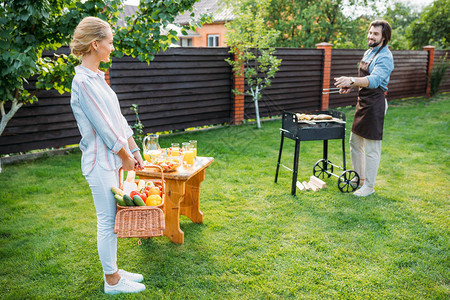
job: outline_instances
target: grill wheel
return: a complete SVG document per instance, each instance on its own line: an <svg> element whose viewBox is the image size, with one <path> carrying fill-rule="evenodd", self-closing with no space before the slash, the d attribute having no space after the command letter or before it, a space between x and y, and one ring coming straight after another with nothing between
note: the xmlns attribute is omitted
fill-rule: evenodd
<svg viewBox="0 0 450 300"><path fill-rule="evenodd" d="M313 169L313 175L316 177L320 178L324 178L326 173L328 178L331 177L332 174L330 173L333 173L333 166L329 160L322 159L318 161L317 161L314 166Z"/></svg>
<svg viewBox="0 0 450 300"><path fill-rule="evenodd" d="M345 193L349 193L355 191L359 185L360 181L359 175L353 170L345 170L338 178L338 187L341 192Z"/></svg>

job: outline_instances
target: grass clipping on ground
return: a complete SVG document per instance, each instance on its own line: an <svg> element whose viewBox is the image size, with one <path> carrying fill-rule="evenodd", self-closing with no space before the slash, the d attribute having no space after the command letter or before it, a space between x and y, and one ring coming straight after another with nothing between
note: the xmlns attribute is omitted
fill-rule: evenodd
<svg viewBox="0 0 450 300"><path fill-rule="evenodd" d="M265 299L269 298L332 299L390 298L419 299L446 299L450 294L449 233L449 121L450 101L447 93L434 98L392 103L386 116L381 162L375 194L366 198L340 193L334 177L324 179L328 188L315 192L298 192L296 198L290 195L291 173L282 168L277 185L274 178L279 145L281 121L264 122L261 131L251 125L236 126L160 138L160 146L167 147L172 142L181 142L196 139L200 156L213 156L216 161L206 170L206 178L201 187L201 209L204 214L204 224L194 224L182 215L180 223L185 235L185 245L175 245L166 237L147 239L139 246L136 239L119 239L118 244L118 263L120 268L143 273L147 290L132 297L146 299ZM7 166L0 175L1 186L0 195L0 298L10 299L103 298L102 271L96 248L96 218L90 190L80 170L80 152ZM322 157L322 142L301 142L298 180L307 180L312 174L312 166ZM341 141L329 141L329 159L338 165L342 165ZM292 166L294 141L285 140L282 163ZM347 118L347 145L354 108L344 108ZM347 149L347 162L351 167L349 154Z"/></svg>

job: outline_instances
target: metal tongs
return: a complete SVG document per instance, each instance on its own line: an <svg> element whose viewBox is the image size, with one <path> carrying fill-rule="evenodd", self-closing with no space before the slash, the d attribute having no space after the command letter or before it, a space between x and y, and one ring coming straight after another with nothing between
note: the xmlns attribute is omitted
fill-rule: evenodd
<svg viewBox="0 0 450 300"><path fill-rule="evenodd" d="M339 93L339 90L341 90L341 88L327 88L323 89L322 95L323 94L328 94Z"/></svg>

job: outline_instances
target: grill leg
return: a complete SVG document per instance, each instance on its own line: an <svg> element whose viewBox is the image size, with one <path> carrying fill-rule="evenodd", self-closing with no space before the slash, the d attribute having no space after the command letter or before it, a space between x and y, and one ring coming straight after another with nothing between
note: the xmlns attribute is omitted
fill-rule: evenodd
<svg viewBox="0 0 450 300"><path fill-rule="evenodd" d="M343 160L343 169L345 172L346 168L346 163L345 148L345 138L343 138L342 140L342 144Z"/></svg>
<svg viewBox="0 0 450 300"><path fill-rule="evenodd" d="M328 160L328 140L323 140L323 158L326 163Z"/></svg>
<svg viewBox="0 0 450 300"><path fill-rule="evenodd" d="M279 152L277 164L276 169L275 179L275 183L277 182L278 176L280 165L282 152L283 146L284 136L284 132L281 132L281 139Z"/></svg>
<svg viewBox="0 0 450 300"><path fill-rule="evenodd" d="M294 162L293 171L292 186L291 190L291 194L294 195L296 194L296 186L298 171L299 152L300 150L300 140L297 138L296 137L295 144Z"/></svg>

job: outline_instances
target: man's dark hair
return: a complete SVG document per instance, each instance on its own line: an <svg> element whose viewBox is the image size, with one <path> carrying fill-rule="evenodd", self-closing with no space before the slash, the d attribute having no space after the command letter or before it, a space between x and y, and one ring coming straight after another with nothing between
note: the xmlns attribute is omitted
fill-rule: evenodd
<svg viewBox="0 0 450 300"><path fill-rule="evenodd" d="M389 23L387 21L383 20L375 20L377 21L373 21L369 26L369 31L372 26L376 27L381 26L382 28L382 36L384 39L382 46L386 46L387 44L391 39L391 27Z"/></svg>

